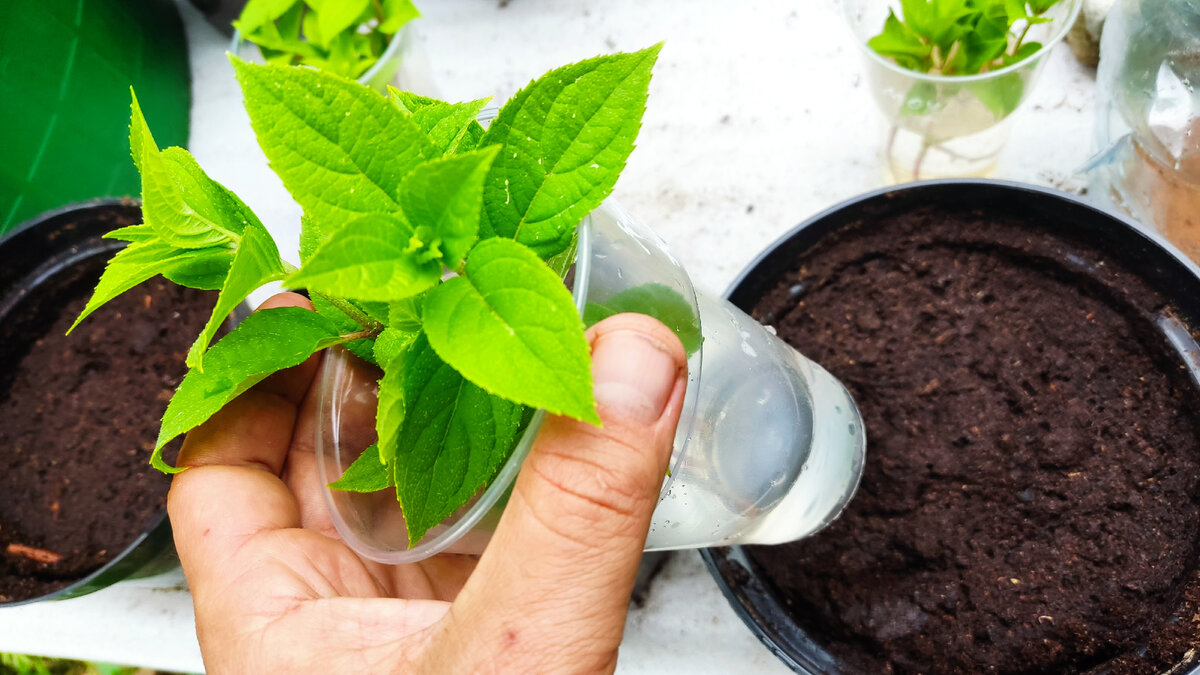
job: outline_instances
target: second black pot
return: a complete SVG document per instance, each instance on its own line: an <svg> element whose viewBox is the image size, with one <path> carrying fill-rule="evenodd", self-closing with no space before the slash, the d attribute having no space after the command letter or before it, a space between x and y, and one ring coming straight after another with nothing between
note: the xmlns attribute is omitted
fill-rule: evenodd
<svg viewBox="0 0 1200 675"><path fill-rule="evenodd" d="M880 219L932 205L954 210L1000 216L1038 223L1053 235L1095 247L1170 300L1169 315L1182 330L1163 329L1200 387L1200 352L1191 337L1200 329L1200 268L1164 241L1146 233L1132 223L1064 193L1020 184L977 180L948 180L920 183L869 193L841 204L811 218L779 239L745 269L726 294L734 304L748 312L793 268L800 256L837 233ZM825 648L822 636L809 632L798 624L778 590L741 546L704 550L701 554L727 600L755 635L793 671L815 675L856 673ZM1170 672L1179 675L1200 675L1195 656L1190 654ZM1077 266L1086 261L1066 261ZM868 440L868 464L872 453Z"/></svg>

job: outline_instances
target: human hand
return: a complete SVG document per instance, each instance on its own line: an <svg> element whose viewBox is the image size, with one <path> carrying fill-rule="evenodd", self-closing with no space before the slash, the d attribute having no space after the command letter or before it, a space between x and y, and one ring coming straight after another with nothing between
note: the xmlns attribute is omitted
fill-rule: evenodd
<svg viewBox="0 0 1200 675"><path fill-rule="evenodd" d="M323 502L313 446L316 395L311 389L321 356L264 380L187 436L178 463L192 468L174 477L168 503L177 549L194 598L198 636L208 673L359 672L603 672L613 670L638 563L671 449L686 384L686 356L678 338L659 322L642 315L624 314L606 319L590 329L596 401L604 428L549 415L521 472L489 546L481 557L443 554L414 565L388 566L360 558L337 537ZM298 294L277 294L262 307L311 306Z"/></svg>

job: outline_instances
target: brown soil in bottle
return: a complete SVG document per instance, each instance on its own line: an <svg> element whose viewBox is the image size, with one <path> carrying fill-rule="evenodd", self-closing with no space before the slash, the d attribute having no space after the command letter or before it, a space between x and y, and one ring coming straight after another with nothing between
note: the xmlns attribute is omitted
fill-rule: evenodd
<svg viewBox="0 0 1200 675"><path fill-rule="evenodd" d="M971 214L947 214L931 208L886 221L863 224L815 247L756 307L753 315L845 383L862 409L868 440L867 464L859 492L839 520L811 539L776 547L749 547L750 558L773 582L799 624L856 673L1088 673L1118 675L1165 673L1200 643L1200 398L1181 358L1155 327L1166 300L1097 251L1009 222L996 222Z"/></svg>
<svg viewBox="0 0 1200 675"><path fill-rule="evenodd" d="M164 514L169 478L148 467L162 412L185 372L184 355L211 312L213 294L178 287L158 277L138 287L97 311L68 336L64 333L81 311L103 267L104 256L91 258L39 286L21 300L0 325L0 442L0 601L15 601L44 595L85 577L121 553Z"/></svg>
<svg viewBox="0 0 1200 675"><path fill-rule="evenodd" d="M1176 165L1166 165L1134 140L1122 164L1125 185L1122 193L1131 202L1120 204L1136 218L1157 228L1159 232L1194 261L1200 263L1200 152L1187 155ZM1167 156L1166 150L1158 150L1158 155Z"/></svg>

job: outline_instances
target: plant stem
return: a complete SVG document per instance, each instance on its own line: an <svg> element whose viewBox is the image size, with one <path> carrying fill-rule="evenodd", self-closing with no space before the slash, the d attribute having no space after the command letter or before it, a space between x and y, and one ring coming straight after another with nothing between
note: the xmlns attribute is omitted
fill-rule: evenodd
<svg viewBox="0 0 1200 675"><path fill-rule="evenodd" d="M371 0L377 17L379 22L382 23L385 21L384 11L380 0Z"/></svg>
<svg viewBox="0 0 1200 675"><path fill-rule="evenodd" d="M310 290L310 294L326 301L358 323L364 330L373 335L377 335L382 330L383 325L364 313L356 306L344 299L333 296L315 292ZM359 337L368 337L366 335Z"/></svg>
<svg viewBox="0 0 1200 675"><path fill-rule="evenodd" d="M1027 19L1026 25L1014 44L1013 47L1012 55L1016 55L1020 48L1026 36L1032 25Z"/></svg>
<svg viewBox="0 0 1200 675"><path fill-rule="evenodd" d="M360 339L378 337L380 330L364 329L359 331L353 332L348 334L344 334L340 336L344 342L351 342Z"/></svg>
<svg viewBox="0 0 1200 675"><path fill-rule="evenodd" d="M922 147L916 158L912 171L913 180L920 180L920 170L925 157L931 145L924 139L922 139Z"/></svg>

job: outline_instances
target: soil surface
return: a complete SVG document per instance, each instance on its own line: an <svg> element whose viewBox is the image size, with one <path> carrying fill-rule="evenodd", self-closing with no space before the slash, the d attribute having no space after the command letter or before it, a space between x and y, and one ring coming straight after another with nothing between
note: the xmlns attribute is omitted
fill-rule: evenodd
<svg viewBox="0 0 1200 675"><path fill-rule="evenodd" d="M750 558L771 577L799 623L848 665L847 673L1163 673L1200 643L1200 496L1200 398L1181 361L1154 326L1165 300L1098 252L1010 223L986 221L972 214L947 215L930 209L862 227L820 244L755 308L754 315L846 383L862 410L868 437L867 467L858 493L841 519L811 539L777 547L750 547Z"/></svg>
<svg viewBox="0 0 1200 675"><path fill-rule="evenodd" d="M0 326L0 358L7 368L0 376L0 541L0 601L13 601L44 595L84 577L117 556L164 513L169 479L148 466L162 412L185 372L184 355L211 312L213 294L178 287L158 277L132 290L94 313L68 337L65 332L82 309L104 265L103 255L52 278L21 301Z"/></svg>

